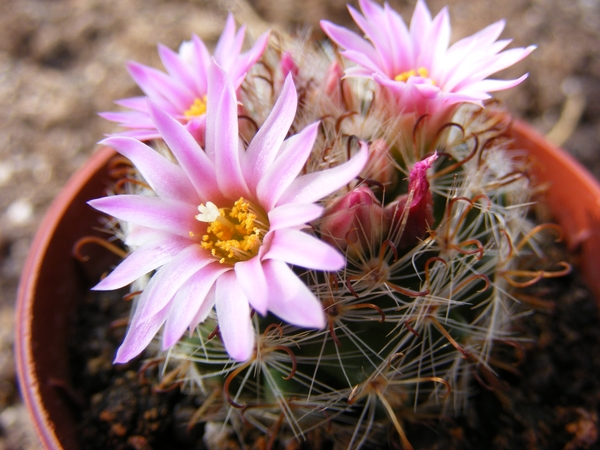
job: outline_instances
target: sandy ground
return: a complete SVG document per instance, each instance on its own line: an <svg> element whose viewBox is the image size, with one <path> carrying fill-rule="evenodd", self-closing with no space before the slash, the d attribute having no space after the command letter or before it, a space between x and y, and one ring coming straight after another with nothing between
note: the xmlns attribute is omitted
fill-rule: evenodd
<svg viewBox="0 0 600 450"><path fill-rule="evenodd" d="M139 93L124 68L125 60L133 60L160 67L155 44L161 42L174 49L193 32L212 44L220 33L227 10L234 10L240 22L248 21L257 32L268 22L279 28L292 31L312 27L319 33L318 19L327 18L337 23L349 25L350 21L342 1L294 0L256 0L250 5L234 1L183 0L0 0L0 193L0 383L0 450L37 448L38 444L18 392L12 355L15 299L20 272L35 231L50 203L69 177L96 148L96 142L115 127L97 116L96 112L114 109L111 101ZM530 72L529 80L502 97L516 115L525 118L580 159L596 176L600 178L600 0L477 0L450 0L449 4L453 27L453 41L502 18L508 21L503 37L513 38L513 46L538 45L538 49L525 61L501 76L514 78L524 72ZM389 2L409 19L415 1ZM445 2L433 0L427 2L433 12L438 12Z"/></svg>

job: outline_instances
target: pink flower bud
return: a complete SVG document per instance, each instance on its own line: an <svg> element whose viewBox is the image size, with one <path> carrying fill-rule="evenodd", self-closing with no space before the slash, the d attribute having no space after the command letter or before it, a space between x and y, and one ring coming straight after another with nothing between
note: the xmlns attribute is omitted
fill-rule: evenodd
<svg viewBox="0 0 600 450"><path fill-rule="evenodd" d="M286 50L281 56L280 64L280 68L284 77L284 78L290 73L295 77L298 75L299 69L290 53Z"/></svg>
<svg viewBox="0 0 600 450"><path fill-rule="evenodd" d="M433 202L427 178L427 171L438 157L437 153L416 163L409 175L409 192L400 196L385 207L386 219L391 223L390 230L390 236L399 248L405 248L416 244L419 240L424 238L428 229L433 223Z"/></svg>
<svg viewBox="0 0 600 450"><path fill-rule="evenodd" d="M323 240L336 246L343 251L347 250L351 253L358 253L368 248L372 248L378 245L383 234L388 231L385 225L383 208L369 188L365 186L360 186L339 199L336 203L326 209L322 219L320 229Z"/></svg>
<svg viewBox="0 0 600 450"><path fill-rule="evenodd" d="M333 61L329 66L326 73L325 78L325 93L330 97L336 94L339 96L340 81L344 74L343 68L341 66L338 61Z"/></svg>

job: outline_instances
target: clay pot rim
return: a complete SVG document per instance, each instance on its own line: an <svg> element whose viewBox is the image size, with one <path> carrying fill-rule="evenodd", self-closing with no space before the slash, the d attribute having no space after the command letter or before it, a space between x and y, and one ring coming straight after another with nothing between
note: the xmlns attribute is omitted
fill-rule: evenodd
<svg viewBox="0 0 600 450"><path fill-rule="evenodd" d="M40 393L39 381L35 372L35 365L32 349L30 344L32 332L32 321L28 320L32 315L32 310L35 297L35 292L43 259L52 240L55 232L71 204L87 181L98 173L116 153L112 148L104 147L92 155L87 161L69 180L52 203L41 222L30 248L26 261L23 268L17 294L15 336L15 350L17 374L22 397L33 420L34 426L43 446L50 449L60 449L62 445L55 432L55 427L41 398Z"/></svg>

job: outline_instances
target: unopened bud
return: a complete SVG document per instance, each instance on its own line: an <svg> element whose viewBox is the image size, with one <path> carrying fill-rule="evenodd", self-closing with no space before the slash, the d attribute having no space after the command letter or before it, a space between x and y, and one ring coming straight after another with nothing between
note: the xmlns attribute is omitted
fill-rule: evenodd
<svg viewBox="0 0 600 450"><path fill-rule="evenodd" d="M433 202L427 178L427 171L438 157L437 153L416 163L409 175L409 192L400 196L395 200L386 206L385 211L386 218L390 224L390 236L399 248L405 248L414 245L426 235L427 230L433 223Z"/></svg>
<svg viewBox="0 0 600 450"><path fill-rule="evenodd" d="M299 69L293 58L289 52L285 51L281 56L280 64L280 68L285 79L289 73L291 73L294 78L298 75Z"/></svg>
<svg viewBox="0 0 600 450"><path fill-rule="evenodd" d="M326 209L322 219L320 228L323 239L341 250L356 254L362 252L368 248L374 248L379 244L382 236L387 230L385 224L383 208L369 188L365 186L360 186L339 199L336 203Z"/></svg>

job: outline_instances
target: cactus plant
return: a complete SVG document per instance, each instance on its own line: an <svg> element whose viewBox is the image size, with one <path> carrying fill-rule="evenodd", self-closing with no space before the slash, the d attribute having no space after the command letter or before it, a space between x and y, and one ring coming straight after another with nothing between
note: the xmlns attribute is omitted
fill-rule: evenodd
<svg viewBox="0 0 600 450"><path fill-rule="evenodd" d="M233 436L245 443L261 442L268 448L291 439L306 440L313 446L328 439L341 448L377 447L394 429L405 449L411 447L402 422L445 412L454 414L466 409L472 379L495 383L495 347L517 341L510 324L521 309L517 291L543 278L566 274L569 265L544 261L543 245L558 227L532 222L530 207L536 188L528 177L527 159L509 149L507 133L511 118L487 92L508 88L525 80L487 80L488 76L526 57L534 47L502 50L509 42L496 40L504 27L501 21L448 48L450 26L446 8L432 19L423 1L418 2L409 29L391 8L362 0L362 14L350 7L350 12L368 39L325 21L321 26L341 51L329 43L263 35L248 53L240 53L244 29L236 33L231 15L212 59L198 37L182 45L179 53L158 47L168 74L133 63L128 68L149 99L135 98L118 102L132 111L102 114L130 129L103 141L131 160L134 176L127 179L128 193L94 200L91 205L118 219L118 230L131 254L94 289L115 289L131 284L137 295L127 335L115 362L127 362L149 346L164 365L164 383L181 382L185 391L204 399L192 421L205 422L205 444L216 449Z"/></svg>

